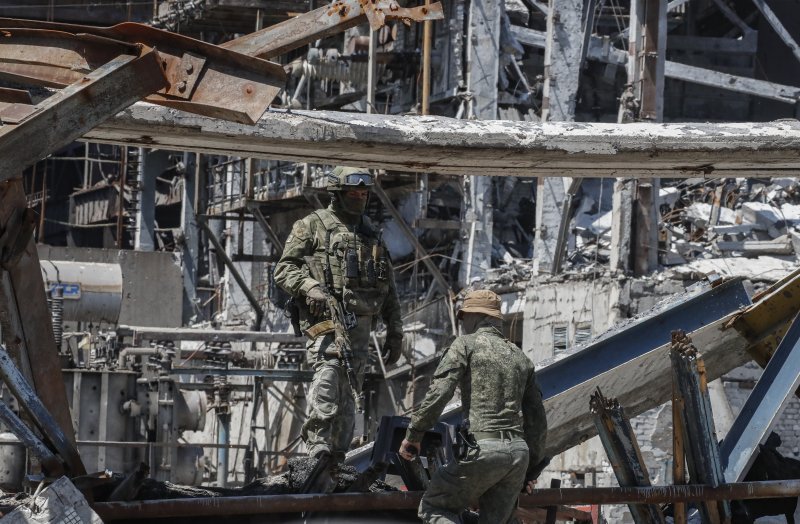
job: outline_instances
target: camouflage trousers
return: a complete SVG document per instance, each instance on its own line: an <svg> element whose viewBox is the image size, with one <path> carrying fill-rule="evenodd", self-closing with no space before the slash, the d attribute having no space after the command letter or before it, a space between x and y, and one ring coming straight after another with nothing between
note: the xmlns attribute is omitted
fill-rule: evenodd
<svg viewBox="0 0 800 524"><path fill-rule="evenodd" d="M421 501L418 514L422 521L429 524L461 523L460 513L469 507L479 506L479 522L483 524L504 524L511 521L517 498L522 490L528 465L529 452L526 442L518 437L513 439L483 439L478 441L479 450L471 450L465 460L451 463L435 473Z"/></svg>
<svg viewBox="0 0 800 524"><path fill-rule="evenodd" d="M307 401L308 415L301 432L308 453L311 457L323 450L339 455L348 451L353 437L355 420L355 401L343 362L335 356L325 355L326 350L333 349L334 333L329 333L318 337L307 344L307 361L314 371L314 376L310 388ZM352 363L356 375L359 392L363 386L364 376L368 355L368 344L371 331L372 317L360 316L356 327L349 332L353 356Z"/></svg>

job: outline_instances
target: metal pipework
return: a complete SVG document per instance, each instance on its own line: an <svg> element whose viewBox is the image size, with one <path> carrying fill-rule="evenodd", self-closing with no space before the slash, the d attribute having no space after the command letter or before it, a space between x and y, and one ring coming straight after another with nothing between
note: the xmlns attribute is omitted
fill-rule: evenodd
<svg viewBox="0 0 800 524"><path fill-rule="evenodd" d="M218 487L227 487L229 459L229 451L228 446L230 443L230 414L226 413L219 413L217 416L217 442L219 446L217 450L217 470L216 481Z"/></svg>
<svg viewBox="0 0 800 524"><path fill-rule="evenodd" d="M377 493L299 494L238 497L223 497L94 503L92 507L104 521L199 516L218 516L323 511L331 512L350 511L416 510L423 492L400 492ZM740 500L800 496L800 480L785 480L728 484L718 486L698 485L674 486L544 489L534 490L533 494L522 494L519 499L520 508L528 508L556 505L600 504L625 504L640 503L655 504L680 501L689 502L708 500Z"/></svg>
<svg viewBox="0 0 800 524"><path fill-rule="evenodd" d="M119 320L122 302L123 284L122 272L119 264L99 263L90 263L55 260L41 260L40 265L45 286L53 296L53 317L56 313L57 293L61 293L63 305L63 320L72 321L96 322L101 321L114 324Z"/></svg>
<svg viewBox="0 0 800 524"><path fill-rule="evenodd" d="M421 115L429 115L429 102L431 82L431 47L432 43L433 23L431 20L425 20L423 24L423 47L422 76L423 80L422 85ZM430 0L425 0L425 7L430 9Z"/></svg>
<svg viewBox="0 0 800 524"><path fill-rule="evenodd" d="M651 484L647 469L632 427L617 399L604 397L598 387L596 393L590 397L590 407L601 441L610 461L619 484L623 487L649 487ZM664 517L659 507L653 504L630 504L629 509L636 524L664 523Z"/></svg>

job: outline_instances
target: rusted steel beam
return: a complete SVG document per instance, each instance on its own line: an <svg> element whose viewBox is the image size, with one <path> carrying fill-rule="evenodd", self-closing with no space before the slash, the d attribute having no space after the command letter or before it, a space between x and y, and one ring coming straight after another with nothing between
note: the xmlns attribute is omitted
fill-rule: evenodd
<svg viewBox="0 0 800 524"><path fill-rule="evenodd" d="M67 437L65 433L24 378L12 360L5 347L0 346L0 377L5 384L40 431L53 450L57 452L67 465L72 476L84 475L86 472L74 442Z"/></svg>
<svg viewBox="0 0 800 524"><path fill-rule="evenodd" d="M380 28L386 19L395 19L420 21L443 19L442 5L438 2L432 5L407 8L403 8L394 0L367 1L363 0L337 0L332 3L277 24L219 45L229 50L260 58L271 58L275 57L319 39L327 37L368 21L374 29Z"/></svg>
<svg viewBox="0 0 800 524"><path fill-rule="evenodd" d="M594 417L594 421L600 438L620 486L629 487L633 486L644 487L649 487L651 483L645 462L643 458L634 432L623 408L615 398L605 398L598 387L597 392L590 397L590 409ZM657 504L630 504L629 509L634 520L637 524L664 523L664 516Z"/></svg>
<svg viewBox="0 0 800 524"><path fill-rule="evenodd" d="M95 503L92 507L104 521L199 516L222 516L324 511L329 512L345 512L392 510L416 510L423 492L399 492L378 493L301 494L189 499L177 499ZM715 487L703 485L636 487L541 489L519 497L519 506L525 509L556 505L663 503L680 501L689 502L708 500L741 500L783 497L797 497L800 493L800 480L785 480L728 484Z"/></svg>
<svg viewBox="0 0 800 524"><path fill-rule="evenodd" d="M724 500L729 501L800 496L800 480L781 480L777 481L749 482L725 484L718 486L700 485L633 487L583 488L549 489L534 490L533 494L521 494L519 501L521 507L534 507L554 504L571 505L598 504L630 504L637 503L656 504L680 502L699 502L713 500Z"/></svg>
<svg viewBox="0 0 800 524"><path fill-rule="evenodd" d="M716 486L725 483L718 441L716 434L707 383L705 361L686 333L676 329L672 334L670 353L670 358L672 365L673 382L677 387L683 400L681 415L686 460L692 482ZM728 502L720 500L719 504L705 502L699 506L704 521L712 524L720 522L729 522L731 518L731 509Z"/></svg>
<svg viewBox="0 0 800 524"><path fill-rule="evenodd" d="M675 377L673 374L672 385L672 406L673 438L673 464L672 468L674 485L682 485L686 484L685 452L684 441L684 431L682 420L682 415L684 408L684 400L676 383ZM686 508L686 504L682 502L675 502L673 509L674 524L686 524L687 520Z"/></svg>
<svg viewBox="0 0 800 524"><path fill-rule="evenodd" d="M45 289L42 278L38 253L32 233L32 223L26 225L20 221L31 218L21 178L0 182L0 251L3 255L3 268L0 286L0 320L3 342L28 382L33 386L39 398L56 421L67 438L74 443L74 431L61 370L61 363L55 345L50 314L47 307ZM15 237L16 241L9 243L8 239Z"/></svg>
<svg viewBox="0 0 800 524"><path fill-rule="evenodd" d="M166 84L156 52L149 48L142 48L139 55L122 54L84 76L80 80L57 92L35 106L29 106L31 113L10 116L8 108L2 115L3 125L0 129L0 180L7 180L17 175L28 166L73 141L105 119Z"/></svg>
<svg viewBox="0 0 800 524"><path fill-rule="evenodd" d="M0 46L0 71L12 76L52 87L64 87L119 53L119 46L144 45L157 48L160 67L168 82L145 94L149 102L198 114L248 124L256 122L285 84L286 74L280 65L177 34L136 23L124 23L105 28L37 21L0 18L0 30L5 37Z"/></svg>

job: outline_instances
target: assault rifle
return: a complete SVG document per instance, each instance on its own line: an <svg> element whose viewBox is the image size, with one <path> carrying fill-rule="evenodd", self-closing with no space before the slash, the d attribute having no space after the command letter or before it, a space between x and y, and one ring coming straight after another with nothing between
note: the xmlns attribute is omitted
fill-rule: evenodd
<svg viewBox="0 0 800 524"><path fill-rule="evenodd" d="M353 395L358 413L364 413L364 394L359 390L357 377L352 362L352 348L349 337L348 330L356 326L356 319L353 313L345 314L340 302L331 294L332 284L332 277L330 267L323 273L317 260L312 257L305 257L311 277L318 281L325 295L330 317L334 327L334 349L332 353L340 359L345 368L347 379ZM325 353L330 355L330 349Z"/></svg>

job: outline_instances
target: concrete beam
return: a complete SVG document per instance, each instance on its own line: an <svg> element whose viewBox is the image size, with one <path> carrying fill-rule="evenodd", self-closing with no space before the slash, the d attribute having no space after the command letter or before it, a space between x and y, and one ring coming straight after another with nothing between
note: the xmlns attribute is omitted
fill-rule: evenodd
<svg viewBox="0 0 800 524"><path fill-rule="evenodd" d="M138 144L167 149L328 164L341 162L375 168L459 175L628 177L643 178L658 176L681 177L796 176L800 168L800 122L788 120L766 123L684 123L676 124L542 123L481 120L469 121L438 117L387 116L318 111L270 111L254 126L231 123L141 103L129 108L85 135L86 140L110 143Z"/></svg>

